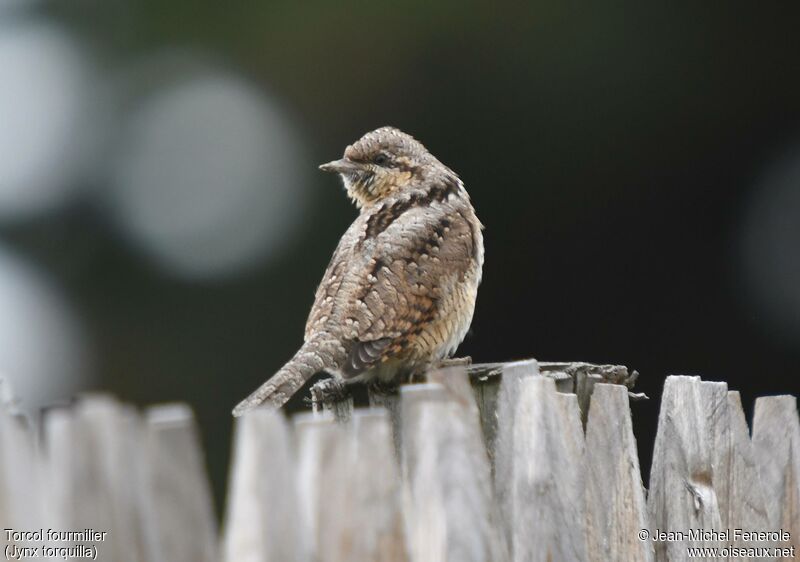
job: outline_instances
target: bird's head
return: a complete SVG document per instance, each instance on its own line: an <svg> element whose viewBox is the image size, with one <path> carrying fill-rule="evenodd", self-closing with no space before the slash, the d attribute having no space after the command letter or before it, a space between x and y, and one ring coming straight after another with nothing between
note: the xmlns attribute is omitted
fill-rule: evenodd
<svg viewBox="0 0 800 562"><path fill-rule="evenodd" d="M446 169L438 160L430 154L422 144L409 135L395 128L389 127L382 127L366 134L353 144L346 148L343 158L321 165L320 170L341 174L347 193L359 207L368 206L396 192L414 187L430 173L440 167Z"/></svg>

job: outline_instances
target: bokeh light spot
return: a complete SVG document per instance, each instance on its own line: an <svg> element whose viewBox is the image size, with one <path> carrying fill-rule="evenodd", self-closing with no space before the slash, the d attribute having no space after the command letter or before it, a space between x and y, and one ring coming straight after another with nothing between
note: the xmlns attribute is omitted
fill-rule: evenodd
<svg viewBox="0 0 800 562"><path fill-rule="evenodd" d="M0 246L0 308L3 312L0 316L0 377L10 380L14 395L19 398L24 409L32 410L56 402L63 402L87 385L88 357L86 339L79 323L57 289L49 283L39 272Z"/></svg>
<svg viewBox="0 0 800 562"><path fill-rule="evenodd" d="M90 97L91 69L82 51L67 32L52 24L14 18L0 26L0 219L18 219L49 210L65 200L79 170L84 146L84 136L89 127L84 122L86 104Z"/></svg>
<svg viewBox="0 0 800 562"><path fill-rule="evenodd" d="M742 260L750 305L756 319L766 327L770 333L785 341L800 345L800 146L796 146L769 167L756 186L749 202L742 232Z"/></svg>
<svg viewBox="0 0 800 562"><path fill-rule="evenodd" d="M111 202L120 226L138 246L166 271L187 278L217 277L233 273L273 256L285 245L293 229L302 218L305 189L301 143L288 118L278 106L253 86L229 72L208 69L158 86L144 98L123 129L123 137L117 148L112 175Z"/></svg>

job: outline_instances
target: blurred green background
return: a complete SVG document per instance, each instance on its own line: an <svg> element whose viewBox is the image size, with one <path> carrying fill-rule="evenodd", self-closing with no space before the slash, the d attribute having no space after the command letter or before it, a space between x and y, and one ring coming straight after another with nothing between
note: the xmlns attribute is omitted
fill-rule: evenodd
<svg viewBox="0 0 800 562"><path fill-rule="evenodd" d="M299 344L316 285L339 237L356 215L335 179L315 170L368 130L390 124L414 135L463 178L486 229L486 266L472 331L459 351L483 362L527 357L626 364L641 371L640 390L657 399L666 374L699 374L741 390L748 412L756 395L799 391L796 369L800 358L800 8L798 3L610 3L535 2L505 5L470 2L201 2L185 0L4 0L0 15L0 365L30 411L87 390L104 390L138 404L188 400L197 413L218 498L224 486L231 430L230 408L290 358ZM658 401L633 407L643 466L648 467Z"/></svg>

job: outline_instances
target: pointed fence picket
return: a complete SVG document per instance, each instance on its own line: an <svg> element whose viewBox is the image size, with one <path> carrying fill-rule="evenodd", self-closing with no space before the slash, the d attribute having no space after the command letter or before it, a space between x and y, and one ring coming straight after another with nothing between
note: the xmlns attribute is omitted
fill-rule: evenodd
<svg viewBox="0 0 800 562"><path fill-rule="evenodd" d="M184 405L157 406L142 413L105 395L84 396L71 407L48 410L38 431L8 407L0 409L0 524L8 530L106 531L104 538L62 540L45 536L35 544L20 536L4 537L4 547L46 546L96 548L96 559L129 562L234 561L238 562L373 561L403 562L576 561L790 560L800 557L800 427L795 396L764 397L756 400L751 437L738 393L720 382L705 382L697 377L671 376L665 380L648 489L643 486L629 400L644 398L628 390L636 376L623 367L529 361L447 368L429 373L425 383L405 385L398 391L370 389L371 409L354 408L347 393L324 384L314 388L315 413L302 414L289 421L277 411L257 410L237 420L222 534L218 537L203 457L191 409ZM779 532L755 538L734 534L734 530ZM668 532L687 532L687 537L663 537ZM690 552L690 548L716 548L720 550Z"/></svg>

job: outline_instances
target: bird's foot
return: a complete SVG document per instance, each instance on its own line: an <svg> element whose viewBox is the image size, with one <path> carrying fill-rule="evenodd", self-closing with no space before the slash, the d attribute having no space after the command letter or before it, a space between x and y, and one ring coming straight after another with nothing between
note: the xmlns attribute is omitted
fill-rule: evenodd
<svg viewBox="0 0 800 562"><path fill-rule="evenodd" d="M313 385L310 390L313 405L315 410L323 404L332 404L344 401L350 396L347 386L342 380L332 377L333 378L324 379Z"/></svg>

